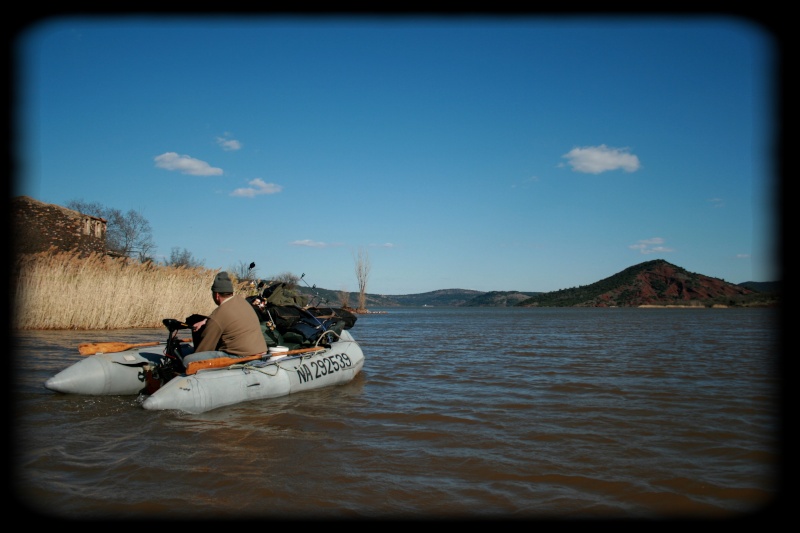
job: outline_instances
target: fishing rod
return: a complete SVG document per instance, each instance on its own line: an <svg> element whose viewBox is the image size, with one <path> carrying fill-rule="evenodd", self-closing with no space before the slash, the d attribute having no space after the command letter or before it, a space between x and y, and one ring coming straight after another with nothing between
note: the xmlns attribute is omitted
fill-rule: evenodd
<svg viewBox="0 0 800 533"><path fill-rule="evenodd" d="M314 296L318 299L320 304L328 304L329 302L328 298L323 299L316 289L316 283L312 286L308 285L307 281L304 280L305 273L301 274L300 279L305 285L311 289L314 294ZM312 301L313 304L313 298Z"/></svg>
<svg viewBox="0 0 800 533"><path fill-rule="evenodd" d="M255 280L253 278L253 270L256 266L256 262L251 262L245 275L245 279L249 281L251 289L249 290L252 290L252 288L255 284ZM258 290L258 287L255 289Z"/></svg>

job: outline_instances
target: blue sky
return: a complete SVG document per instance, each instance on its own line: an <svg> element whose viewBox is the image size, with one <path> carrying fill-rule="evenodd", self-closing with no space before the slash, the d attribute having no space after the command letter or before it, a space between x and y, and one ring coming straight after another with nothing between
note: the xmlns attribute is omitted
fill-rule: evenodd
<svg viewBox="0 0 800 533"><path fill-rule="evenodd" d="M693 272L736 282L777 280L777 103L778 45L775 36L752 20L732 17L444 16L248 16L180 17L127 15L106 17L68 16L43 19L18 34L15 43L17 110L14 120L17 173L12 193L59 205L76 199L140 213L151 223L159 260L184 247L208 268L223 269L255 261L259 278L291 271L324 289L356 291L355 259L360 250L370 260L368 293L409 294L444 289L551 291L593 283L641 262L662 259Z"/></svg>

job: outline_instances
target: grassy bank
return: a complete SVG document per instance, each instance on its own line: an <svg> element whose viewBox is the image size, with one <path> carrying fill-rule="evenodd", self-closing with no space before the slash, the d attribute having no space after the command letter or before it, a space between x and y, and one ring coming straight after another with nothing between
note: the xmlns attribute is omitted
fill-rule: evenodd
<svg viewBox="0 0 800 533"><path fill-rule="evenodd" d="M215 307L209 290L217 271L203 268L189 269L162 266L97 255L81 258L72 253L51 252L24 254L15 257L10 283L13 305L12 328L16 330L37 329L75 329L80 330L163 327L162 318L172 318L182 320L194 313L208 315Z"/></svg>

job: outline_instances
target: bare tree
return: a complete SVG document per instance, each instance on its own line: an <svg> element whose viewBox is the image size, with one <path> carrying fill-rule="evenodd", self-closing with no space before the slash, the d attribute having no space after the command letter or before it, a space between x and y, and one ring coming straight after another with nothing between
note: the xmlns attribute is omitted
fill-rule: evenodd
<svg viewBox="0 0 800 533"><path fill-rule="evenodd" d="M195 259L191 253L186 248L180 249L174 246L171 250L170 256L168 260L166 260L166 266L177 267L184 267L189 269L196 268L203 266L204 261Z"/></svg>
<svg viewBox="0 0 800 533"><path fill-rule="evenodd" d="M368 252L362 248L360 248L355 259L355 270L359 288L358 301L358 311L366 311L366 292L368 279L371 267Z"/></svg>
<svg viewBox="0 0 800 533"><path fill-rule="evenodd" d="M152 231L149 221L137 211L131 210L124 214L120 209L106 207L97 202L86 202L82 200L70 200L65 207L84 214L105 219L107 223L106 234L106 249L126 257L136 257L143 262L150 259L150 255L155 248L152 236Z"/></svg>
<svg viewBox="0 0 800 533"><path fill-rule="evenodd" d="M346 309L349 308L349 304L351 293L347 291L346 287L342 287L342 289L338 292L339 302L341 307Z"/></svg>
<svg viewBox="0 0 800 533"><path fill-rule="evenodd" d="M286 283L287 287L293 289L298 286L300 280L300 276L287 271L279 274L273 277L273 280L281 282Z"/></svg>
<svg viewBox="0 0 800 533"><path fill-rule="evenodd" d="M87 202L81 199L72 200L66 203L66 207L75 211L88 215L107 219L106 214L110 210L98 202Z"/></svg>
<svg viewBox="0 0 800 533"><path fill-rule="evenodd" d="M124 214L114 208L112 216L109 220L111 231L107 231L107 244L120 253L128 257L136 255L140 257L147 257L155 246L152 240L152 230L149 222L137 211L131 210Z"/></svg>
<svg viewBox="0 0 800 533"><path fill-rule="evenodd" d="M235 288L239 291L244 291L245 296L253 296L259 293L256 280L256 273L257 271L255 262L248 263L240 261L235 265L230 266L226 269L234 282Z"/></svg>
<svg viewBox="0 0 800 533"><path fill-rule="evenodd" d="M257 268L254 262L247 263L239 260L238 264L228 267L228 272L234 276L240 283L247 282L253 282L256 280Z"/></svg>

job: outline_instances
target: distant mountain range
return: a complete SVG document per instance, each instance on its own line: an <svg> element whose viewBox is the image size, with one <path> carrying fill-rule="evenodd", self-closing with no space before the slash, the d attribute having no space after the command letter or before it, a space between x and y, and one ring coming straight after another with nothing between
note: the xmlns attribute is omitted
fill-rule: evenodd
<svg viewBox="0 0 800 533"><path fill-rule="evenodd" d="M410 295L381 295L367 293L366 308L385 307L629 307L652 306L689 306L766 307L778 305L781 286L781 281L732 284L720 279L690 272L663 260L653 260L630 267L612 276L589 285L549 292L495 291L488 292L460 289L446 289ZM341 305L340 291L298 286L299 291L312 297L314 304ZM358 294L350 292L348 305L356 306Z"/></svg>

